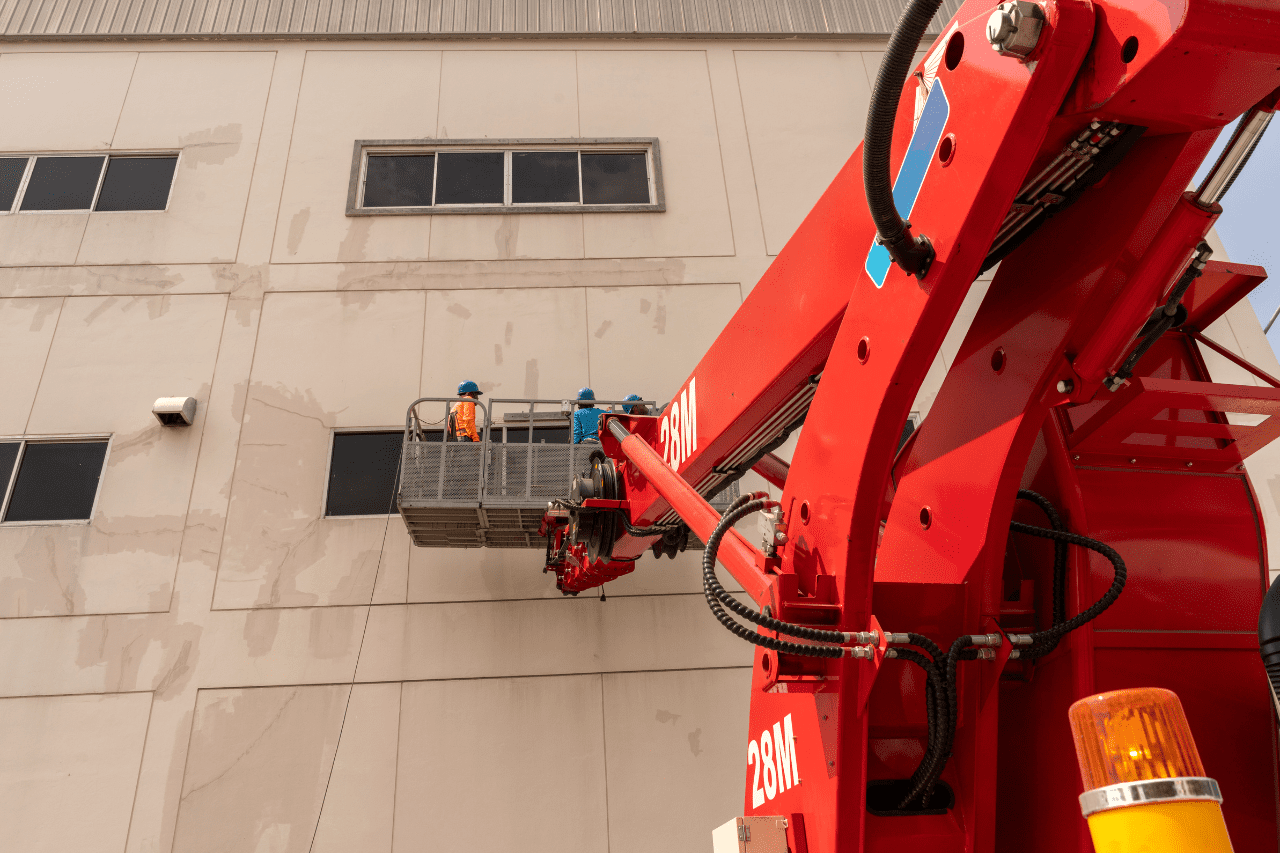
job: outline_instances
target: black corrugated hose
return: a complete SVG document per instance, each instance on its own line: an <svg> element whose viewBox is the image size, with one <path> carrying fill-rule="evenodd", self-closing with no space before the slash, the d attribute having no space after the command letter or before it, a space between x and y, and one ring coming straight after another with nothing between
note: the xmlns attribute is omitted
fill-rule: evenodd
<svg viewBox="0 0 1280 853"><path fill-rule="evenodd" d="M834 658L846 656L846 648L838 644L845 642L848 638L844 633L819 629L785 622L755 611L740 602L727 592L719 582L715 571L716 555L722 538L739 519L758 511L776 506L776 502L768 500L760 493L749 493L736 499L725 512L707 540L703 564L704 593L709 606L716 618L734 634L752 643L777 652L795 655ZM768 630L818 643L830 643L838 645L811 645L782 640L762 634L740 623L726 612L726 608L746 619Z"/></svg>
<svg viewBox="0 0 1280 853"><path fill-rule="evenodd" d="M908 75L914 63L915 54L930 22L940 7L942 0L912 0L897 22L880 65L868 112L863 144L863 178L867 204L878 233L878 241L885 246L893 260L908 273L923 279L934 256L934 251L926 237L910 235L910 226L899 213L894 202L890 169L890 153L897 110Z"/></svg>

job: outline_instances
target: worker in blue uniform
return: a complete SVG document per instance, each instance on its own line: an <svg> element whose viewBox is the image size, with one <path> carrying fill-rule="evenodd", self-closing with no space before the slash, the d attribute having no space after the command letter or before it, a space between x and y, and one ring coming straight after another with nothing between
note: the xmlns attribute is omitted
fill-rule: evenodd
<svg viewBox="0 0 1280 853"><path fill-rule="evenodd" d="M578 391L577 400L578 408L574 411L572 440L574 444L586 442L599 443L599 422L604 411L594 406L595 395L593 390L587 386Z"/></svg>
<svg viewBox="0 0 1280 853"><path fill-rule="evenodd" d="M628 403L623 405L623 410L625 414L644 415L649 415L648 407L642 403L633 403L628 401L639 401L643 399L639 394L630 394L625 399Z"/></svg>

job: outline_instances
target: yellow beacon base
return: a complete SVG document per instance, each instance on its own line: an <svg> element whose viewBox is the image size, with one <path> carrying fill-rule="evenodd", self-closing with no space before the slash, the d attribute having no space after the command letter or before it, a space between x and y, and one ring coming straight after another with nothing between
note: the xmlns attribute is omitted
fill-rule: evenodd
<svg viewBox="0 0 1280 853"><path fill-rule="evenodd" d="M1096 812L1087 818L1096 853L1233 853L1220 805L1214 800L1181 800L1138 804Z"/></svg>

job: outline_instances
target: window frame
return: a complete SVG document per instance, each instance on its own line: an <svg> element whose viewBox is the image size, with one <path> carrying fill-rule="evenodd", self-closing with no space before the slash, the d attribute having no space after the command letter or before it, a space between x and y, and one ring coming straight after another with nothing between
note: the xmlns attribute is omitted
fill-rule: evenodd
<svg viewBox="0 0 1280 853"><path fill-rule="evenodd" d="M163 149L159 150L87 151L0 152L0 158L26 158L27 162L11 207L6 210L0 208L0 217L14 215L119 214L159 214L167 212L171 203L183 154L182 150ZM41 157L103 157L103 162L98 175L90 208L56 210L22 210L21 206L31 178L36 160ZM176 162L163 209L152 210L97 211L96 208L111 159L143 158L176 157Z"/></svg>
<svg viewBox="0 0 1280 853"><path fill-rule="evenodd" d="M409 139L355 140L346 208L346 216L515 214L532 213L569 213L666 212L658 137L620 137L615 138L485 139ZM407 207L363 207L363 195L369 156L491 152L504 152L504 199L503 203L434 205L435 189L434 182L439 160L437 155L433 162L432 206ZM511 185L512 153L525 151L574 152L579 154L579 199L582 195L581 153L645 153L651 202L645 204L587 204L580 202L513 203Z"/></svg>
<svg viewBox="0 0 1280 853"><path fill-rule="evenodd" d="M0 436L0 443L18 442L20 445L8 483L4 485L4 490L0 495L0 529L8 528L44 526L71 526L92 524L99 504L105 473L110 461L113 444L113 434L96 434ZM56 519L21 521L7 521L5 518L25 455L28 443L50 444L98 443L103 441L107 443L88 519Z"/></svg>

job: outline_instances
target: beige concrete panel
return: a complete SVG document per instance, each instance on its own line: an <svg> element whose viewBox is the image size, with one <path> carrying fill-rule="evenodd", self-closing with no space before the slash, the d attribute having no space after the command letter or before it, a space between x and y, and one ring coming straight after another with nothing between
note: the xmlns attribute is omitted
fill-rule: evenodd
<svg viewBox="0 0 1280 853"><path fill-rule="evenodd" d="M263 121L251 185L242 228L237 258L243 264L264 264L270 261L276 220L289 154L289 150L306 54L305 43L278 44L272 79Z"/></svg>
<svg viewBox="0 0 1280 853"><path fill-rule="evenodd" d="M581 133L585 137L659 137L666 213L607 213L583 215L587 257L646 257L731 255L735 252L706 56L703 51L634 51L604 50L578 52Z"/></svg>
<svg viewBox="0 0 1280 853"><path fill-rule="evenodd" d="M211 853L225 851L268 851L272 853L304 853L310 848L330 772L350 688L346 685L213 690L199 692L172 853Z"/></svg>
<svg viewBox="0 0 1280 853"><path fill-rule="evenodd" d="M441 54L435 51L401 50L367 51L317 50L308 52L299 95L286 175L276 225L272 258L279 263L426 260L431 216L345 216L354 139L415 139L432 137L436 132Z"/></svg>
<svg viewBox="0 0 1280 853"><path fill-rule="evenodd" d="M112 435L96 507L89 523L7 526L0 528L0 613L9 616L151 611L167 609L204 420L200 406L207 402L226 304L225 295L173 297L99 297L68 299L64 305L26 432L33 435ZM191 428L161 428L150 411L158 396L196 396L198 421Z"/></svg>
<svg viewBox="0 0 1280 853"><path fill-rule="evenodd" d="M5 119L0 125L0 151L79 151L109 148L138 54L131 51L61 52L37 53L7 52L0 57L0 113Z"/></svg>
<svg viewBox="0 0 1280 853"><path fill-rule="evenodd" d="M563 595L555 586L554 574L543 574L544 556L540 549L453 549L413 548L409 560L408 602L488 601L543 598L560 599ZM605 596L701 593L701 551L688 551L672 559L657 560L650 555L638 560L635 571L605 585ZM728 589L738 588L725 573L722 579ZM583 593L583 597L598 596L598 589Z"/></svg>
<svg viewBox="0 0 1280 853"><path fill-rule="evenodd" d="M385 590L379 600L403 600L408 542L401 523L388 524L387 517L323 518L327 468L333 428L400 428L407 405L417 396L425 296L420 292L273 294L265 300L228 513L224 548L214 602L215 608L369 603L375 574Z"/></svg>
<svg viewBox="0 0 1280 853"><path fill-rule="evenodd" d="M358 685L354 687L346 714L332 776L325 798L312 853L390 853L392 846L392 830L396 800L396 778L401 700L401 684Z"/></svg>
<svg viewBox="0 0 1280 853"><path fill-rule="evenodd" d="M68 265L74 262L91 214L37 213L16 213L9 215L0 215L0 261L7 266L22 267L45 265ZM47 290L37 295L48 295Z"/></svg>
<svg viewBox="0 0 1280 853"><path fill-rule="evenodd" d="M424 396L453 396L461 379L474 379L489 399L526 397L556 399L575 396L579 388L590 383L589 358L586 336L586 295L581 288L428 292L420 393ZM432 407L429 420L441 417Z"/></svg>
<svg viewBox="0 0 1280 853"><path fill-rule="evenodd" d="M5 849L27 853L117 853L124 848L152 699L148 692L111 695L30 697L0 700L0 811Z"/></svg>
<svg viewBox="0 0 1280 853"><path fill-rule="evenodd" d="M750 665L751 648L724 629L709 612L702 594L657 596L609 597L607 601L584 597L569 600L453 603L373 607L358 671L359 681L376 681L532 675Z"/></svg>
<svg viewBox="0 0 1280 853"><path fill-rule="evenodd" d="M404 685L403 718L415 724L402 726L396 804L394 850L399 853L427 850L465 850L477 853L551 853L604 850L608 847L604 738L600 680L596 675L558 678L471 680Z"/></svg>
<svg viewBox="0 0 1280 853"><path fill-rule="evenodd" d="M737 73L734 50L728 44L708 48L707 61L714 97L714 104L728 199L733 226L735 248L739 255L755 258L766 255L763 226ZM754 276L743 281L749 290L756 280Z"/></svg>
<svg viewBox="0 0 1280 853"><path fill-rule="evenodd" d="M593 387L599 396L618 400L633 392L663 404L676 394L741 304L740 287L736 284L664 287L592 288L586 291Z"/></svg>
<svg viewBox="0 0 1280 853"><path fill-rule="evenodd" d="M574 53L570 51L524 50L444 51L442 60L438 136L442 138L561 138L578 136L577 78Z"/></svg>
<svg viewBox="0 0 1280 853"><path fill-rule="evenodd" d="M62 298L19 298L0 300L0 361L5 367L0 373L0 399L6 402L0 409L0 436L19 435L24 432L38 388L63 303Z"/></svg>
<svg viewBox="0 0 1280 853"><path fill-rule="evenodd" d="M861 140L871 94L861 52L763 51L736 51L738 75L768 253L777 254L822 195Z"/></svg>
<svg viewBox="0 0 1280 853"><path fill-rule="evenodd" d="M236 256L275 52L183 52L143 53L139 57L112 147L116 150L180 150L180 155L167 211L92 213L78 257L79 264L234 262Z"/></svg>
<svg viewBox="0 0 1280 853"><path fill-rule="evenodd" d="M501 260L543 258L580 258L584 256L582 214L512 214L508 215L487 215L431 216L430 253L431 261L448 260Z"/></svg>
<svg viewBox="0 0 1280 853"><path fill-rule="evenodd" d="M746 739L750 703L751 667L737 669L615 674L604 675L604 704L609 800L609 850L613 853L646 853L653 850L706 850L712 828L741 813L746 762Z"/></svg>

